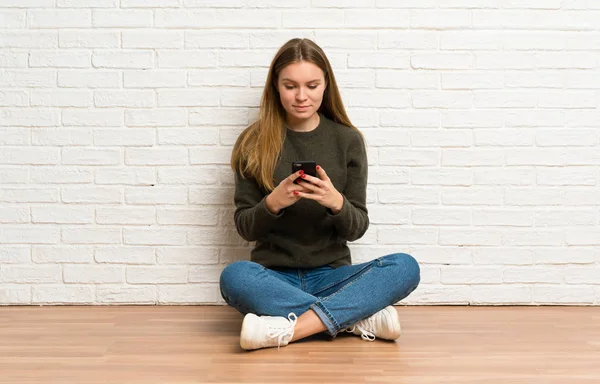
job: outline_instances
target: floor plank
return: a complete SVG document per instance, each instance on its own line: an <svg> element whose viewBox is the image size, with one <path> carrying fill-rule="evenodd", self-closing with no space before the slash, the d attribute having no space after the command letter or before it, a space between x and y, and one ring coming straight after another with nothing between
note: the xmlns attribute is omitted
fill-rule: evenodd
<svg viewBox="0 0 600 384"><path fill-rule="evenodd" d="M600 383L600 307L397 307L402 321L403 336L396 342L367 342L354 335L344 334L333 340L323 335L318 335L286 347L246 352L239 347L239 332L242 316L229 307L198 306L106 306L87 307L67 306L63 307L0 307L0 384L43 383L128 383L312 383L487 383Z"/></svg>

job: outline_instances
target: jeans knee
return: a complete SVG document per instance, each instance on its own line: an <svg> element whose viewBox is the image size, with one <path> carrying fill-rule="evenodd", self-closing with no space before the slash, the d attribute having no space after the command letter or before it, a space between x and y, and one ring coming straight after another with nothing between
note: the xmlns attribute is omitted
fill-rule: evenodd
<svg viewBox="0 0 600 384"><path fill-rule="evenodd" d="M408 254L404 253L397 253L389 256L393 263L400 269L400 273L405 276L406 280L410 280L412 286L416 288L420 282L420 268L419 264L416 259L412 256Z"/></svg>
<svg viewBox="0 0 600 384"><path fill-rule="evenodd" d="M254 270L261 267L259 264L248 261L236 261L223 269L220 276L220 288L223 298L227 301L229 301L229 297L233 296L237 296L237 294L244 291L244 282L252 275Z"/></svg>

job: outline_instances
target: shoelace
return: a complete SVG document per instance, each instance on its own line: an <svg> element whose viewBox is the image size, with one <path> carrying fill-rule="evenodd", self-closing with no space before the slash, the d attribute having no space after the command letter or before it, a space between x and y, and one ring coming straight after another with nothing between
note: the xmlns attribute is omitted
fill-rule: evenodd
<svg viewBox="0 0 600 384"><path fill-rule="evenodd" d="M274 331L269 333L268 336L271 338L277 338L278 342L278 351L280 348L281 343L283 340L283 338L289 334L293 336L293 332L297 321L297 317L293 312L288 314L288 319L290 322L290 326L283 328L279 328Z"/></svg>
<svg viewBox="0 0 600 384"><path fill-rule="evenodd" d="M370 321L373 319L368 318L361 321L346 329L346 332L353 333L357 328L361 333L361 339L368 341L374 341L376 338L373 332L369 330L374 328ZM363 322L364 326L361 324Z"/></svg>

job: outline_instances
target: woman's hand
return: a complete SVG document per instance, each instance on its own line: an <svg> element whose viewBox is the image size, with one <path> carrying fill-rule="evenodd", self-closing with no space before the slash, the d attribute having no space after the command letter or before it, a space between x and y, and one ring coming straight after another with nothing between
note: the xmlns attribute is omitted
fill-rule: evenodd
<svg viewBox="0 0 600 384"><path fill-rule="evenodd" d="M270 212L274 214L278 214L280 210L294 204L301 198L300 194L310 192L310 190L303 186L298 184L294 184L294 180L300 177L304 174L304 170L299 170L281 181L277 187L269 194L265 200L265 205Z"/></svg>
<svg viewBox="0 0 600 384"><path fill-rule="evenodd" d="M298 196L302 198L310 199L316 201L323 206L331 209L332 213L336 214L341 211L344 201L342 194L336 190L323 168L317 166L317 171L319 178L314 177L305 174L301 175L300 185L304 187L310 192L299 191Z"/></svg>

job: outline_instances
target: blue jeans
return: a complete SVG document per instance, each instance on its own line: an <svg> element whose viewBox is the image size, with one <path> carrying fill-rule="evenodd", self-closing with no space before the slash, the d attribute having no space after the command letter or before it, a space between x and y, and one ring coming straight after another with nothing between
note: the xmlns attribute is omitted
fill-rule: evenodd
<svg viewBox="0 0 600 384"><path fill-rule="evenodd" d="M290 311L299 316L310 309L314 310L326 327L329 334L334 337L342 330L388 306L395 303L408 296L420 283L420 269L416 260L408 254L395 253L365 263L334 268L326 266L308 269L298 268L266 268L256 262L240 261L232 263L223 270L220 279L221 294L226 302L243 314L251 313L262 315L287 317Z"/></svg>

